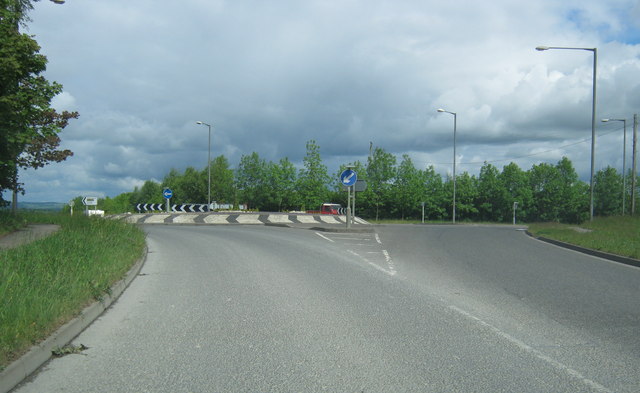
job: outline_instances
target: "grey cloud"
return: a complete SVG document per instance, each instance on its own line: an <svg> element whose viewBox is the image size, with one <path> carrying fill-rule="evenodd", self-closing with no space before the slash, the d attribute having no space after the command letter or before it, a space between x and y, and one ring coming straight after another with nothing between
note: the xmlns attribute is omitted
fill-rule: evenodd
<svg viewBox="0 0 640 393"><path fill-rule="evenodd" d="M29 32L36 35L50 61L47 76L64 84L66 93L56 101L62 107L75 107L81 115L60 135L76 154L70 161L22 175L30 191L24 198L39 201L45 193L42 179L58 179L57 194L91 191L113 196L149 178L160 179L170 168L205 167L207 150L207 128L194 124L197 119L213 124L212 155L224 154L235 167L241 155L256 151L269 161L287 157L300 166L306 140L315 139L331 172L343 163L366 159L370 142L395 154L409 153L417 166L433 164L444 176L451 162L452 118L435 112L439 106L458 113L459 147L463 160L504 160L523 156L522 152L543 152L587 137L590 130L590 52L535 52L536 45L598 46L600 50L598 112L629 117L640 108L638 82L640 45L623 38L637 36L637 27L624 27L628 19L619 10L634 7L636 2L624 0L612 5L595 0L562 2L549 0L526 3L508 0L487 2L285 1L272 3L187 0L179 2L135 1L87 2L76 0L61 6L38 2ZM583 175L589 164L589 143L517 160L523 168L547 159L555 163L565 152ZM617 151L603 144L597 162L620 165ZM600 12L609 19L606 29L599 28ZM478 165L461 166L473 172Z"/></svg>

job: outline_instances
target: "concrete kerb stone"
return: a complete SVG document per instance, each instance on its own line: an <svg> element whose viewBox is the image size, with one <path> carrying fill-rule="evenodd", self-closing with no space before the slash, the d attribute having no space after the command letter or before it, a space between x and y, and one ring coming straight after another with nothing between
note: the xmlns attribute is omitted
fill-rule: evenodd
<svg viewBox="0 0 640 393"><path fill-rule="evenodd" d="M51 359L52 351L56 348L65 346L83 331L117 300L138 274L144 265L149 250L145 247L143 255L129 271L123 279L115 283L111 288L110 294L106 294L102 300L94 303L82 310L79 316L70 321L61 327L46 340L34 346L23 356L9 365L0 374L0 393L7 393L19 384Z"/></svg>

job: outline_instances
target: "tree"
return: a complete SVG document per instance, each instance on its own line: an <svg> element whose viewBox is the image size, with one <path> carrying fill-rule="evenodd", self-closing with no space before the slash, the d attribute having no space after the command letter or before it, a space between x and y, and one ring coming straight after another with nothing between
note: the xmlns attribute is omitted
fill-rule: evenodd
<svg viewBox="0 0 640 393"><path fill-rule="evenodd" d="M211 166L211 183L212 191L211 189L212 200L221 203L230 203L234 202L235 188L233 170L229 168L229 163L227 159L223 154L213 159Z"/></svg>
<svg viewBox="0 0 640 393"><path fill-rule="evenodd" d="M98 209L104 210L106 214L116 214L120 213L131 212L134 210L134 206L131 202L131 199L134 193L123 193L118 195L113 198L106 197L106 198L98 200Z"/></svg>
<svg viewBox="0 0 640 393"><path fill-rule="evenodd" d="M444 187L442 177L436 173L433 166L429 166L425 171L420 171L423 186L421 202L425 202L425 215L427 219L433 219L442 220L446 213Z"/></svg>
<svg viewBox="0 0 640 393"><path fill-rule="evenodd" d="M320 205L325 202L329 194L328 185L330 180L327 172L327 168L322 162L320 153L320 149L315 140L311 140L306 143L306 154L303 160L304 167L300 169L297 184L297 188L302 206L302 210L308 209L319 208Z"/></svg>
<svg viewBox="0 0 640 393"><path fill-rule="evenodd" d="M419 171L415 168L411 159L407 154L404 154L401 162L397 170L396 179L393 187L394 203L394 211L399 212L402 219L404 220L406 216L416 216L421 206L420 204L424 183Z"/></svg>
<svg viewBox="0 0 640 393"><path fill-rule="evenodd" d="M267 169L267 181L269 192L269 201L270 210L281 211L284 209L289 210L293 208L297 203L296 196L296 170L293 164L287 158L283 158L277 163L269 162Z"/></svg>
<svg viewBox="0 0 640 393"><path fill-rule="evenodd" d="M367 166L367 176L369 180L367 191L367 198L372 201L375 212L375 219L378 220L379 216L380 208L388 199L396 172L395 168L396 162L396 158L393 154L385 152L383 148L376 147L371 155L368 159Z"/></svg>
<svg viewBox="0 0 640 393"><path fill-rule="evenodd" d="M242 155L238 168L236 172L236 182L240 196L240 202L248 204L252 208L260 209L266 200L265 191L266 184L265 181L267 170L267 165L264 159L260 159L258 153L254 152L250 155Z"/></svg>
<svg viewBox="0 0 640 393"><path fill-rule="evenodd" d="M133 205L149 203L163 203L162 188L160 184L152 180L147 180L139 190L138 187L135 187L131 199Z"/></svg>
<svg viewBox="0 0 640 393"><path fill-rule="evenodd" d="M478 210L474 202L477 198L478 192L478 181L476 177L471 175L465 171L461 175L457 175L456 184L456 219L465 220L474 220L477 216ZM451 198L448 199L450 202L453 198L453 183L451 179L447 183L446 187L450 192Z"/></svg>
<svg viewBox="0 0 640 393"><path fill-rule="evenodd" d="M532 191L529 185L528 173L518 167L518 165L513 162L503 167L503 172L499 174L499 178L503 185L505 190L506 199L503 207L502 217L509 217L513 212L513 203L518 202L516 215L522 219L526 220L533 205L533 200Z"/></svg>
<svg viewBox="0 0 640 393"><path fill-rule="evenodd" d="M533 165L529 172L530 186L532 191L533 201L533 208L528 218L532 221L560 221L560 211L562 204L561 182L560 175L556 167L547 163L541 163L537 165Z"/></svg>
<svg viewBox="0 0 640 393"><path fill-rule="evenodd" d="M180 190L182 194L182 202L187 203L198 204L207 203L207 198L208 194L207 191L208 181L207 177L208 173L207 170L199 171L193 167L187 167L182 177L181 188Z"/></svg>
<svg viewBox="0 0 640 393"><path fill-rule="evenodd" d="M622 178L615 169L609 166L603 170L599 170L594 177L594 209L596 214L606 216L620 214L622 210L622 197L620 191L622 187Z"/></svg>
<svg viewBox="0 0 640 393"><path fill-rule="evenodd" d="M173 168L163 179L161 188L168 188L173 191L173 195L170 201L174 204L185 204L189 203L198 204L206 203L207 195L207 170L199 171L192 167L187 167L182 175L177 169Z"/></svg>
<svg viewBox="0 0 640 393"><path fill-rule="evenodd" d="M571 162L567 157L563 157L556 165L560 179L560 189L561 201L560 220L564 222L573 223L580 223L587 219L589 215L588 208L589 204L588 185L580 180Z"/></svg>
<svg viewBox="0 0 640 393"><path fill-rule="evenodd" d="M69 120L78 117L78 113L64 111L60 114L50 107L51 100L62 91L62 85L50 82L41 75L46 70L47 58L39 52L40 48L35 40L29 35L20 33L19 27L27 21L26 12L32 8L30 1L20 0L0 0L0 187L0 191L11 189L15 191L23 191L18 179L18 168L40 168L51 162L59 162L74 154L69 150L58 150L61 141L58 135L68 124ZM5 203L0 192L0 205Z"/></svg>
<svg viewBox="0 0 640 393"><path fill-rule="evenodd" d="M502 182L497 167L485 162L480 171L478 182L478 197L476 201L476 206L478 210L478 216L481 221L504 221L509 217L504 215L505 210L504 206L508 204L507 192Z"/></svg>

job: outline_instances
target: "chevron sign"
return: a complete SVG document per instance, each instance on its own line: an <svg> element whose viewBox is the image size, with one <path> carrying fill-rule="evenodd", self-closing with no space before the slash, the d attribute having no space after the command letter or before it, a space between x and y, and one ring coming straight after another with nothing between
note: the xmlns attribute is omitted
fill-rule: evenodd
<svg viewBox="0 0 640 393"><path fill-rule="evenodd" d="M184 204L182 205L173 205L172 208L173 213L174 212L191 213L202 213L210 211L207 204Z"/></svg>
<svg viewBox="0 0 640 393"><path fill-rule="evenodd" d="M146 211L163 211L164 209L164 204L138 204L137 203L136 208L139 212Z"/></svg>

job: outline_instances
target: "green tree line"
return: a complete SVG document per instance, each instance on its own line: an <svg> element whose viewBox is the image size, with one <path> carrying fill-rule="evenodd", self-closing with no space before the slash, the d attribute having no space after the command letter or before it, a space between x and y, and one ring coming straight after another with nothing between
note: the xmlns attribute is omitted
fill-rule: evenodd
<svg viewBox="0 0 640 393"><path fill-rule="evenodd" d="M570 160L564 157L554 165L547 163L534 164L529 170L524 170L514 163L507 164L501 170L489 163L485 163L477 176L464 172L456 176L456 220L464 221L512 222L514 202L517 202L516 214L518 222L534 222L549 221L579 223L589 218L589 185L580 180ZM247 205L249 209L264 211L300 211L317 209L323 202L335 202L346 206L347 195L339 181L339 174L347 165L331 176L322 161L319 145L312 140L307 143L302 168L297 169L287 157L275 162L265 160L256 152L242 156L237 167L232 169L226 157L222 155L214 158L211 163L211 200L220 204ZM381 148L375 148L365 163L357 161L349 164L368 185L365 191L356 194L356 214L369 220L388 219L421 219L423 206L426 220L447 221L452 219L453 178L437 174L433 166L422 169L417 168L407 154L397 157ZM162 188L171 188L174 193L171 203L207 203L208 167L201 170L188 166L183 172L173 169L159 182L148 180L140 187L112 198L100 199L98 207L110 213L133 211L138 203L163 203ZM594 209L597 216L617 215L622 213L623 175L610 166L597 172L594 177ZM626 180L625 201L627 214L631 205L630 171Z"/></svg>

